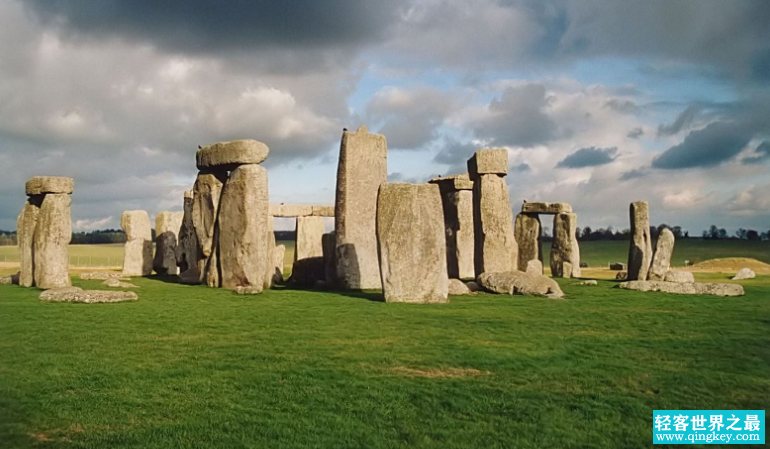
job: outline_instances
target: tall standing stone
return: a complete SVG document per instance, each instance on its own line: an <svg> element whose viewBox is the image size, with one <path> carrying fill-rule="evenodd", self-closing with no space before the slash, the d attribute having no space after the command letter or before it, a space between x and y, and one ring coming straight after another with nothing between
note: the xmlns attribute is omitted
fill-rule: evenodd
<svg viewBox="0 0 770 449"><path fill-rule="evenodd" d="M473 189L473 183L467 173L465 174L436 178L428 182L438 185L441 193L447 250L447 267L449 277L453 279L475 279L474 254Z"/></svg>
<svg viewBox="0 0 770 449"><path fill-rule="evenodd" d="M379 272L376 236L377 199L379 186L387 181L387 146L385 136L378 134L370 134L365 126L361 126L356 132L344 131L342 136L337 177L335 208L335 221L337 272L339 286L344 289L378 289L382 287Z"/></svg>
<svg viewBox="0 0 770 449"><path fill-rule="evenodd" d="M265 265L265 269L264 288L267 289L272 288L276 282L276 277L275 268L273 263L274 259L274 253L276 250L276 242L274 230L274 218L272 215L268 215L267 220L266 232L267 246L267 262Z"/></svg>
<svg viewBox="0 0 770 449"><path fill-rule="evenodd" d="M222 192L224 185L227 181L227 171L216 170L218 171L200 171L197 177L193 189L193 202L192 219L200 251L200 257L198 267L201 277L201 282L213 287L218 287L220 283L220 277L216 246L217 238L217 220Z"/></svg>
<svg viewBox="0 0 770 449"><path fill-rule="evenodd" d="M381 185L377 205L377 242L379 247L380 267L384 295L387 302L433 303L446 302L448 295L448 280L446 258L446 245L441 201L439 189L436 185L424 184L387 183Z"/></svg>
<svg viewBox="0 0 770 449"><path fill-rule="evenodd" d="M29 198L17 221L17 240L20 257L20 263L19 286L31 287L35 284L34 271L34 239L40 207L43 197L42 195L37 195Z"/></svg>
<svg viewBox="0 0 770 449"><path fill-rule="evenodd" d="M530 262L534 260L542 262L541 228L541 223L538 214L520 213L516 215L514 231L515 240L518 246L518 270L527 272L530 266ZM539 265L542 269L542 263ZM541 269L540 274L543 274Z"/></svg>
<svg viewBox="0 0 770 449"><path fill-rule="evenodd" d="M268 199L268 184L267 169L256 164L240 165L232 171L222 192L218 217L218 257L221 270L221 287L231 289L239 287L249 287L254 294L264 289L264 281L269 257L267 233L269 204Z"/></svg>
<svg viewBox="0 0 770 449"><path fill-rule="evenodd" d="M553 236L550 257L550 264L552 276L554 277L577 278L581 276L579 246L576 235L577 225L577 214L573 213L559 213L554 216L553 229Z"/></svg>
<svg viewBox="0 0 770 449"><path fill-rule="evenodd" d="M668 271L670 267L670 263L674 248L675 241L675 237L672 231L665 227L660 233L657 240L656 247L648 275L648 280L665 280Z"/></svg>
<svg viewBox="0 0 770 449"><path fill-rule="evenodd" d="M176 258L176 252L178 241L178 235L182 226L184 216L184 212L170 212L164 211L158 213L156 217L155 234L155 255L153 263L153 268L156 273L163 275L174 275L178 274L178 270Z"/></svg>
<svg viewBox="0 0 770 449"><path fill-rule="evenodd" d="M510 206L508 190L504 178L508 172L507 151L503 149L477 151L468 162L469 174L474 183L474 196L475 274L514 271L518 266L518 247L514 237L512 210Z"/></svg>
<svg viewBox="0 0 770 449"><path fill-rule="evenodd" d="M180 272L180 278L185 282L196 283L200 282L201 277L199 265L199 261L201 256L196 233L193 222L193 191L185 191L184 198L183 220L179 231L178 244L176 250L176 262Z"/></svg>
<svg viewBox="0 0 770 449"><path fill-rule="evenodd" d="M297 217L296 224L294 261L290 281L295 284L307 286L313 286L316 281L325 281L325 275L323 253L324 217L306 216L308 217Z"/></svg>
<svg viewBox="0 0 770 449"><path fill-rule="evenodd" d="M647 201L637 201L630 204L630 228L631 237L628 261L627 280L647 280L649 269L652 259L652 251L649 218L649 207Z"/></svg>
<svg viewBox="0 0 770 449"><path fill-rule="evenodd" d="M44 196L38 215L36 230L34 236L34 257L35 263L34 274L35 284L38 288L47 289L71 286L68 270L69 265L68 248L72 235L72 226L70 210L71 199L68 193L49 193Z"/></svg>
<svg viewBox="0 0 770 449"><path fill-rule="evenodd" d="M121 218L121 226L126 235L126 242L124 248L123 276L149 276L152 271L153 254L150 219L146 211L142 210L124 211Z"/></svg>

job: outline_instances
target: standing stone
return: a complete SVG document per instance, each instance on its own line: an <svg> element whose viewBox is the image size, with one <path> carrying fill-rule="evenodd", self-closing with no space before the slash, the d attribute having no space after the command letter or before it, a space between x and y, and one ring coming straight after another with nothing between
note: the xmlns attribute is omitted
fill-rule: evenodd
<svg viewBox="0 0 770 449"><path fill-rule="evenodd" d="M507 173L507 151L503 149L496 150L479 150L468 162L469 173L474 183L474 198L475 272L477 276L485 272L509 272L518 268L518 247L514 237L512 210L510 206L508 190L504 178Z"/></svg>
<svg viewBox="0 0 770 449"><path fill-rule="evenodd" d="M276 242L274 230L274 218L272 215L268 215L266 228L267 250L267 262L265 265L265 269L264 288L267 289L271 288L276 284L275 268L273 264L274 257L273 254L276 248Z"/></svg>
<svg viewBox="0 0 770 449"><path fill-rule="evenodd" d="M294 259L290 281L296 284L306 286L313 286L317 280L325 281L325 274L323 252L324 218L320 217L309 216L296 218L295 246Z"/></svg>
<svg viewBox="0 0 770 449"><path fill-rule="evenodd" d="M342 136L337 177L335 208L335 221L337 272L340 287L344 289L378 289L382 287L379 273L376 237L376 224L378 189L381 184L387 182L387 146L385 136L378 134L369 134L365 126L361 126L356 132L344 131Z"/></svg>
<svg viewBox="0 0 770 449"><path fill-rule="evenodd" d="M638 280L647 280L648 273L652 258L652 251L649 221L649 207L647 201L637 201L630 204L630 228L631 237L628 261L627 280L631 281Z"/></svg>
<svg viewBox="0 0 770 449"><path fill-rule="evenodd" d="M275 246L273 253L272 265L274 270L273 285L278 284L283 282L284 269L285 261L285 253L286 249L285 245L281 244Z"/></svg>
<svg viewBox="0 0 770 449"><path fill-rule="evenodd" d="M121 221L121 226L125 232L127 238L124 248L124 252L123 275L128 277L133 276L149 276L152 271L153 254L151 232L151 226L149 216L145 210L135 210L133 211L126 211L122 214Z"/></svg>
<svg viewBox="0 0 770 449"><path fill-rule="evenodd" d="M448 282L446 258L446 245L440 193L437 186L430 184L385 183L381 186L377 204L377 241L380 251L380 268L384 295L387 302L434 303L447 302L448 290Z"/></svg>
<svg viewBox="0 0 770 449"><path fill-rule="evenodd" d="M332 287L336 285L336 250L335 252L336 244L336 235L332 230L332 232L324 234L322 238L324 271L326 284L328 287Z"/></svg>
<svg viewBox="0 0 770 449"><path fill-rule="evenodd" d="M201 276L199 265L200 256L197 237L193 222L193 191L186 191L184 195L184 210L182 223L179 232L177 249L176 250L176 262L180 272L180 279L186 283L196 283L200 282Z"/></svg>
<svg viewBox="0 0 770 449"><path fill-rule="evenodd" d="M218 287L220 283L220 273L217 255L217 220L222 192L224 185L227 181L227 171L212 172L206 171L200 171L197 177L193 189L193 205L192 218L200 252L198 267L201 277L200 281L212 287Z"/></svg>
<svg viewBox="0 0 770 449"><path fill-rule="evenodd" d="M37 219L36 229L34 235L34 274L35 284L38 288L47 289L66 287L71 285L68 269L69 265L68 248L72 235L72 226L70 210L71 199L68 193L45 194L42 202Z"/></svg>
<svg viewBox="0 0 770 449"><path fill-rule="evenodd" d="M40 194L29 198L17 221L17 240L20 258L19 286L32 287L35 281L34 274L34 239L40 207L43 198Z"/></svg>
<svg viewBox="0 0 770 449"><path fill-rule="evenodd" d="M670 263L673 252L675 241L675 237L672 231L666 228L664 228L660 233L656 244L656 248L654 254L648 275L648 280L665 280L666 274L670 267Z"/></svg>
<svg viewBox="0 0 770 449"><path fill-rule="evenodd" d="M178 241L177 237L180 232L184 216L184 212L164 212L157 213L155 229L156 234L155 241L155 255L153 263L153 268L156 273L162 275L174 275L178 274L176 255L176 250Z"/></svg>
<svg viewBox="0 0 770 449"><path fill-rule="evenodd" d="M474 253L473 192L473 184L467 173L448 177L434 178L428 182L438 185L441 193L447 249L447 266L449 277L456 279L475 279Z"/></svg>
<svg viewBox="0 0 770 449"><path fill-rule="evenodd" d="M222 192L218 220L218 257L221 270L221 286L224 288L249 287L252 293L258 293L263 289L269 254L266 228L268 227L268 184L267 169L258 165L242 165L233 170Z"/></svg>
<svg viewBox="0 0 770 449"><path fill-rule="evenodd" d="M551 273L553 277L577 278L581 276L580 263L580 253L576 235L577 223L577 214L573 213L563 213L554 215L552 246L550 256L550 261Z"/></svg>
<svg viewBox="0 0 770 449"><path fill-rule="evenodd" d="M534 260L542 261L541 236L541 223L537 214L520 213L516 215L514 232L515 240L518 246L518 270L528 272L530 262ZM542 275L542 262L540 265Z"/></svg>
<svg viewBox="0 0 770 449"><path fill-rule="evenodd" d="M542 261L537 259L533 259L528 262L525 271L527 273L544 275L544 270Z"/></svg>

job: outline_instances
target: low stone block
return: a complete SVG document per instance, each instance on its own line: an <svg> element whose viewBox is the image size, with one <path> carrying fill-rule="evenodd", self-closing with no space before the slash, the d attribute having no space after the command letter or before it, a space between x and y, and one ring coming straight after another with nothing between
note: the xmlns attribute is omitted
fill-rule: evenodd
<svg viewBox="0 0 770 449"><path fill-rule="evenodd" d="M232 170L240 165L249 164L258 164L264 161L267 157L269 153L269 149L264 143L250 139L245 139L226 142L221 142L200 148L196 153L196 164L199 170L217 167Z"/></svg>
<svg viewBox="0 0 770 449"><path fill-rule="evenodd" d="M527 295L546 296L554 298L559 298L563 297L563 292L557 283L552 279L541 274L516 271L509 272L487 273L482 273L478 278L478 283L486 290L493 293L513 295Z"/></svg>
<svg viewBox="0 0 770 449"><path fill-rule="evenodd" d="M60 302L87 303L111 303L129 301L135 301L139 299L136 293L127 291L84 290L77 287L62 287L48 290L41 293L39 299L43 301Z"/></svg>

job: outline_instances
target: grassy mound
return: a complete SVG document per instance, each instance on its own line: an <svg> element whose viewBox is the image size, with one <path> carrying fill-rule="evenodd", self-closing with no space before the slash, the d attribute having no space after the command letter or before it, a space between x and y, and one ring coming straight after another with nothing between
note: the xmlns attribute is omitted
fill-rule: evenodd
<svg viewBox="0 0 770 449"><path fill-rule="evenodd" d="M722 258L707 260L686 268L690 271L703 272L734 273L743 268L749 268L758 274L770 274L770 264L768 264L752 258L738 257L731 257L727 258Z"/></svg>

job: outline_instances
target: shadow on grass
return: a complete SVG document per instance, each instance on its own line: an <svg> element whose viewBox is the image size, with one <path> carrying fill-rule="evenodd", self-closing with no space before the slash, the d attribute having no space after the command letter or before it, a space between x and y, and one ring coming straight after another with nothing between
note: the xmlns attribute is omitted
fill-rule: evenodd
<svg viewBox="0 0 770 449"><path fill-rule="evenodd" d="M283 284L277 285L272 289L276 290L291 291L304 291L325 292L358 299L363 299L374 302L384 302L384 298L381 292L370 290L357 290L353 291L330 289L319 289L307 287L303 287L298 285L294 285L290 284Z"/></svg>

